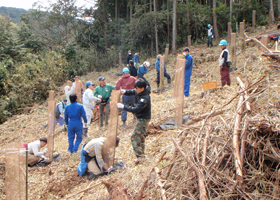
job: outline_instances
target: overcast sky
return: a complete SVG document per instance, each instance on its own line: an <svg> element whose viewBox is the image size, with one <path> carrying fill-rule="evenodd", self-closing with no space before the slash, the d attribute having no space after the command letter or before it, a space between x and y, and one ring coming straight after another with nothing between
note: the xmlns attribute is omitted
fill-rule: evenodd
<svg viewBox="0 0 280 200"><path fill-rule="evenodd" d="M5 7L13 7L27 9L25 10L31 9L34 2L38 2L38 0L0 0L0 7L4 6ZM80 7L80 6L84 6L88 8L92 6L94 6L94 0L76 0L76 5ZM40 2L44 2L44 5L47 6L48 4L48 0L39 0ZM55 0L52 0L52 2L55 2Z"/></svg>

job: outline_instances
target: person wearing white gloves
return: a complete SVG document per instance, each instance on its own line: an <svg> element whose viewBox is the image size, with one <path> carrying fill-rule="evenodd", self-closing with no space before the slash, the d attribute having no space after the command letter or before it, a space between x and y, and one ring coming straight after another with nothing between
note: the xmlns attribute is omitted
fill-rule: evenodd
<svg viewBox="0 0 280 200"><path fill-rule="evenodd" d="M133 113L136 115L137 119L137 123L131 137L131 142L135 153L137 158L135 161L135 164L139 164L142 160L144 158L145 148L145 139L144 134L149 123L151 119L151 107L150 90L147 89L147 85L145 81L144 80L140 78L135 83L135 89L133 90L121 90L121 93L125 95L135 95L135 103L133 107L128 105L125 105L121 103L117 103L117 107Z"/></svg>
<svg viewBox="0 0 280 200"><path fill-rule="evenodd" d="M43 137L38 140L28 144L28 165L32 166L39 162L42 159L44 159L44 155L47 153L47 149L43 150L45 151L40 152L40 149L46 146L47 142L47 138L45 137Z"/></svg>
<svg viewBox="0 0 280 200"><path fill-rule="evenodd" d="M96 85L91 82L89 80L86 84L86 89L84 93L83 94L83 105L86 113L87 121L87 125L86 127L84 122L83 131L83 135L86 137L88 137L87 132L88 132L88 128L91 122L92 114L92 110L95 108L96 102L100 100L100 98L98 98L93 95L93 91Z"/></svg>

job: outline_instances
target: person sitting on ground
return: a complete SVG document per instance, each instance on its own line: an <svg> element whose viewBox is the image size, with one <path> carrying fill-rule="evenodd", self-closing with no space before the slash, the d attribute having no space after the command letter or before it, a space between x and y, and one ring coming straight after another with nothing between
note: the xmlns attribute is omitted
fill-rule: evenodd
<svg viewBox="0 0 280 200"><path fill-rule="evenodd" d="M129 71L130 75L136 78L137 76L137 70L134 65L133 60L130 60L129 63Z"/></svg>
<svg viewBox="0 0 280 200"><path fill-rule="evenodd" d="M150 92L147 88L147 84L144 80L140 78L135 83L135 89L133 90L121 90L121 93L125 95L135 95L135 103L134 107L122 104L123 103L117 103L117 107L123 109L124 109L135 114L138 120L132 135L131 138L131 142L135 153L137 158L135 161L135 164L139 164L144 157L145 149L145 137L144 135L147 127L151 119L151 105Z"/></svg>
<svg viewBox="0 0 280 200"><path fill-rule="evenodd" d="M75 84L75 79L71 79L72 83L73 82L71 87L69 86L65 86L65 94L68 104L70 104L70 101L69 96L74 93L75 87L76 87Z"/></svg>
<svg viewBox="0 0 280 200"><path fill-rule="evenodd" d="M109 118L110 110L110 98L112 90L116 88L115 87L111 85L105 83L105 78L103 77L99 77L99 86L96 87L94 94L94 96L98 97L100 99L99 110L100 114L99 119L99 127L103 127L103 123L104 107L105 109L105 124L107 127Z"/></svg>
<svg viewBox="0 0 280 200"><path fill-rule="evenodd" d="M67 105L67 99L64 99L63 101L57 104L56 105L55 118L56 116L55 123L59 123L59 125L62 131L64 128L64 118L60 115L63 114L64 114L66 105Z"/></svg>
<svg viewBox="0 0 280 200"><path fill-rule="evenodd" d="M106 139L105 137L101 137L99 138L93 139L87 143L83 145L82 149L81 150L81 160L80 162L77 170L80 176L83 176L87 170L89 174L88 179L89 180L96 179L98 175L104 171L110 172L110 169L108 165L105 161L109 161L109 156L104 154L103 155L103 151L104 143ZM120 141L119 137L116 137L115 147L118 147ZM115 146L109 146L108 150L113 147Z"/></svg>
<svg viewBox="0 0 280 200"><path fill-rule="evenodd" d="M129 74L129 70L128 68L124 68L123 70L123 74L121 78L117 81L115 89L118 90L122 89L127 90L134 89L134 85L137 79ZM123 101L122 101L124 105L128 105L131 104L131 106L134 106L135 99L135 95L131 95L127 96L128 95L123 95ZM127 116L127 111L123 109L122 110L121 118L123 122L123 126L127 125L126 124Z"/></svg>
<svg viewBox="0 0 280 200"><path fill-rule="evenodd" d="M45 137L43 137L38 140L31 143L28 143L27 147L28 153L28 165L32 166L39 162L41 159L45 159L44 155L47 153L47 147L44 151L40 152L40 149L46 146L47 144L47 138Z"/></svg>
<svg viewBox="0 0 280 200"><path fill-rule="evenodd" d="M129 49L128 54L126 58L126 60L127 68L129 65L129 61L134 59L133 58L133 57L131 53L131 49L130 51Z"/></svg>
<svg viewBox="0 0 280 200"><path fill-rule="evenodd" d="M144 65L142 65L138 68L137 73L138 79L141 78L148 84L146 85L150 87L150 85L148 81L146 81L148 80L144 78L144 75L149 71L146 69L150 67L150 63L147 61L146 61L142 64Z"/></svg>
<svg viewBox="0 0 280 200"><path fill-rule="evenodd" d="M70 97L70 102L72 103L66 106L64 116L65 114L65 122L68 127L68 140L69 146L68 150L70 153L74 153L78 151L79 146L82 141L83 137L83 124L81 120L82 117L85 123L85 126L87 126L87 119L86 114L84 108L82 104L77 103L77 95L75 94L71 94ZM75 145L74 144L75 134L76 138Z"/></svg>
<svg viewBox="0 0 280 200"><path fill-rule="evenodd" d="M159 87L160 83L160 59L162 55L159 54L157 57L157 60L155 64L157 73L157 87ZM164 77L168 78L167 79L167 81L170 85L171 83L171 78L169 74L168 74L166 70L165 63L164 64Z"/></svg>
<svg viewBox="0 0 280 200"><path fill-rule="evenodd" d="M83 95L83 105L86 113L87 119L87 125L86 127L84 122L84 126L83 133L85 137L88 137L87 132L88 132L88 128L91 122L92 113L92 109L93 111L96 105L96 102L101 100L93 95L93 91L96 85L89 81L86 84L86 89Z"/></svg>

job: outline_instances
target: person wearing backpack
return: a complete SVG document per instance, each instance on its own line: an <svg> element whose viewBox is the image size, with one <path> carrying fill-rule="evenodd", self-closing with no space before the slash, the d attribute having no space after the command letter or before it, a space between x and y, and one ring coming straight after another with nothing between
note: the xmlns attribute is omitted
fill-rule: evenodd
<svg viewBox="0 0 280 200"><path fill-rule="evenodd" d="M59 125L62 131L64 128L64 118L60 115L63 114L64 114L66 105L67 105L67 99L65 99L61 102L56 104L55 119L55 124L58 123L59 123Z"/></svg>
<svg viewBox="0 0 280 200"><path fill-rule="evenodd" d="M219 57L219 64L220 68L221 80L222 86L226 85L230 86L231 82L230 77L230 65L231 63L229 57L229 52L227 48L227 41L225 40L221 40L219 44L219 47L220 45L222 51Z"/></svg>

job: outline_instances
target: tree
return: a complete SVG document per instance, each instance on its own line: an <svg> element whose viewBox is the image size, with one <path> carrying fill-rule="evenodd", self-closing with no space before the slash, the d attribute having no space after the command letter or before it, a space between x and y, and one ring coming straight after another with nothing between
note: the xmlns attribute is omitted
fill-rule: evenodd
<svg viewBox="0 0 280 200"><path fill-rule="evenodd" d="M177 30L177 0L173 0L173 21L172 36L172 54L175 55L176 53L176 46Z"/></svg>
<svg viewBox="0 0 280 200"><path fill-rule="evenodd" d="M216 38L218 38L219 37L218 32L217 22L216 11L216 0L213 0L213 19L214 33Z"/></svg>
<svg viewBox="0 0 280 200"><path fill-rule="evenodd" d="M158 46L158 37L157 22L157 7L156 0L154 0L154 6L155 20L155 34L156 48L156 55L160 54L159 53Z"/></svg>

